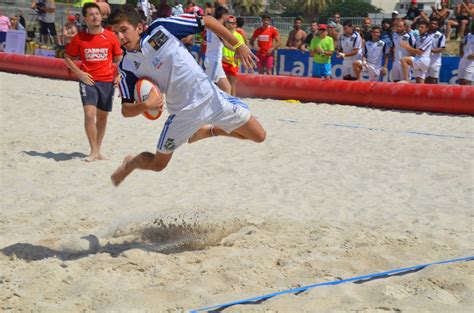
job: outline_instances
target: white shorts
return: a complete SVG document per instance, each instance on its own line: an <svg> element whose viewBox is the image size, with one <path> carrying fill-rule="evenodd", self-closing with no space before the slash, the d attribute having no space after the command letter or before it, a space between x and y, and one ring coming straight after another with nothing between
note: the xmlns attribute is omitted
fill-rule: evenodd
<svg viewBox="0 0 474 313"><path fill-rule="evenodd" d="M353 58L346 58L348 59L343 59L341 71L342 73L342 77L350 75L352 77L356 77L355 73L353 69L353 63L357 60Z"/></svg>
<svg viewBox="0 0 474 313"><path fill-rule="evenodd" d="M157 151L161 153L168 154L174 152L178 147L187 142L190 137L202 126L211 124L218 127L227 133L231 132L245 124L251 116L247 105L239 99L228 95L220 91L215 91L215 94L207 101L195 108L188 110L181 111L176 114L170 115L164 126L157 144Z"/></svg>
<svg viewBox="0 0 474 313"><path fill-rule="evenodd" d="M391 76L392 81L400 81L404 80L401 62L398 60L399 61L394 61L392 65ZM409 76L409 79L410 81L410 77ZM409 75L410 76L410 72Z"/></svg>
<svg viewBox="0 0 474 313"><path fill-rule="evenodd" d="M372 82L378 82L379 80L382 67L381 65L378 65L367 63L367 68L369 76L369 80Z"/></svg>
<svg viewBox="0 0 474 313"><path fill-rule="evenodd" d="M461 58L458 69L458 78L461 79L472 81L474 81L474 60L469 60L466 58Z"/></svg>
<svg viewBox="0 0 474 313"><path fill-rule="evenodd" d="M425 62L425 61L421 59L416 57L412 57L414 68L414 73L416 78L425 79L429 68L429 62Z"/></svg>
<svg viewBox="0 0 474 313"><path fill-rule="evenodd" d="M436 62L438 63L431 64L428 70L427 77L429 77L434 78L439 80L440 71L441 67L441 62Z"/></svg>
<svg viewBox="0 0 474 313"><path fill-rule="evenodd" d="M222 62L221 60L213 61L206 59L205 59L204 63L206 75L215 83L219 81L222 78L226 78L225 71L224 73Z"/></svg>

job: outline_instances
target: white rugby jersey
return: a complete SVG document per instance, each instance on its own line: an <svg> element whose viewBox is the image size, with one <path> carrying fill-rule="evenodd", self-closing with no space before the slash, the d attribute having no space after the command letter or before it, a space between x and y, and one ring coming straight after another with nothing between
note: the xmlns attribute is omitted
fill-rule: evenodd
<svg viewBox="0 0 474 313"><path fill-rule="evenodd" d="M208 30L206 32L206 43L207 41L206 55L205 53L206 58L212 62L217 61L221 61L222 59L222 51L224 46L219 37L214 33Z"/></svg>
<svg viewBox="0 0 474 313"><path fill-rule="evenodd" d="M364 52L364 56L369 64L371 64L377 66L381 66L385 55L390 53L390 47L383 40L379 40L375 42L371 40L365 43Z"/></svg>
<svg viewBox="0 0 474 313"><path fill-rule="evenodd" d="M468 33L464 38L462 42L463 42L463 58L461 59L466 59L467 61L468 56L474 53L474 34L472 33Z"/></svg>
<svg viewBox="0 0 474 313"><path fill-rule="evenodd" d="M346 59L355 59L353 60L360 59L360 58L362 54L362 39L360 35L356 32L353 32L351 36L346 36L343 34L340 35L339 40L339 49L344 53L349 53L353 51L354 49L358 49L358 53L354 56L345 58Z"/></svg>
<svg viewBox="0 0 474 313"><path fill-rule="evenodd" d="M415 48L423 51L423 55L416 56L423 61L425 63L429 64L430 62L430 57L432 46L432 37L430 34L426 33L422 36L420 35L417 39L415 44Z"/></svg>
<svg viewBox="0 0 474 313"><path fill-rule="evenodd" d="M140 41L140 51L126 51L119 65L119 71L122 77L119 87L123 102L134 102L134 86L139 78L149 78L157 84L161 92L166 94L167 109L171 115L179 111L195 108L217 93L214 86L192 56L186 49L180 40L188 35L197 33L203 29L203 22L201 18L190 14L156 19L142 35Z"/></svg>
<svg viewBox="0 0 474 313"><path fill-rule="evenodd" d="M415 47L415 37L409 33L405 32L405 33L401 35L397 33L393 33L394 45L394 57L395 61L400 61L403 57L410 56L410 53L405 49L400 46L400 43L403 41L408 42L411 47Z"/></svg>
<svg viewBox="0 0 474 313"><path fill-rule="evenodd" d="M446 46L446 38L444 34L439 31L435 31L437 32L430 34L432 38L432 48L445 48ZM437 63L441 64L441 53L431 53L431 64L437 64Z"/></svg>

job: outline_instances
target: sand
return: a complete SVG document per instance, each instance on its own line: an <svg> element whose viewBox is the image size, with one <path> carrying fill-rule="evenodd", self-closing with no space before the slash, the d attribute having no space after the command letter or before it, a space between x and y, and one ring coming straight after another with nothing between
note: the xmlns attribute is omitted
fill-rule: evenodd
<svg viewBox="0 0 474 313"><path fill-rule="evenodd" d="M126 154L154 150L166 115L154 122L141 117L126 119L121 116L118 98L111 114L103 148L109 160L86 163L81 160L89 151L83 127L83 115L77 83L0 73L1 92L0 273L0 310L58 312L98 311L105 312L179 312L312 284L431 262L473 255L473 117L392 111L315 103L297 104L274 100L246 99L252 111L269 133L266 142L259 144L226 138L213 138L181 147L163 173L136 171L115 189L108 178ZM467 312L474 306L474 261L429 267L415 273L355 284L321 287L296 295L284 295L253 305L242 305L229 308L224 312Z"/></svg>

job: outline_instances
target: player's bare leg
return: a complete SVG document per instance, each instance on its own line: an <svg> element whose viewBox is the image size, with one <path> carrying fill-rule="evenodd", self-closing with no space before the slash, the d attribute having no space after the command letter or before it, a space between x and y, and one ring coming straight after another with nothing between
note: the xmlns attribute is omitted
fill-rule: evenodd
<svg viewBox="0 0 474 313"><path fill-rule="evenodd" d="M97 147L98 155L97 159L99 160L103 160L107 159L106 156L101 153L101 147L105 133L107 123L108 113L108 112L97 109L96 125L97 133Z"/></svg>
<svg viewBox="0 0 474 313"><path fill-rule="evenodd" d="M189 143L193 143L198 141L204 139L216 136L223 136L232 137L240 139L246 139L251 140L255 142L260 143L264 141L266 137L266 132L258 121L252 116L251 116L247 123L228 134L223 130L217 127L210 125L206 125L200 128L188 141Z"/></svg>
<svg viewBox="0 0 474 313"><path fill-rule="evenodd" d="M118 167L111 176L111 179L114 186L118 186L122 181L136 169L148 170L157 171L161 171L165 169L172 157L172 153L168 154L165 154L158 152L155 154L148 152L143 152L135 156L131 155L126 156L121 166Z"/></svg>
<svg viewBox="0 0 474 313"><path fill-rule="evenodd" d="M88 157L85 158L84 161L89 162L96 161L99 157L99 151L97 145L97 135L98 137L97 131L96 120L97 108L93 105L83 105L84 113L84 125L86 133L89 143L91 151Z"/></svg>

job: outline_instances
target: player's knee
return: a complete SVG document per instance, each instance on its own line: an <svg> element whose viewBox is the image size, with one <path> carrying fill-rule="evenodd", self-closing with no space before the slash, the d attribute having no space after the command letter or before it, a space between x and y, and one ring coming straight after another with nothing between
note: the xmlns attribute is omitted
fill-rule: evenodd
<svg viewBox="0 0 474 313"><path fill-rule="evenodd" d="M157 172L163 171L167 166L169 164L166 162L155 162L150 165L150 170Z"/></svg>
<svg viewBox="0 0 474 313"><path fill-rule="evenodd" d="M265 130L261 130L263 131L258 132L254 138L254 140L256 143L260 143L264 142L266 138L266 134Z"/></svg>

